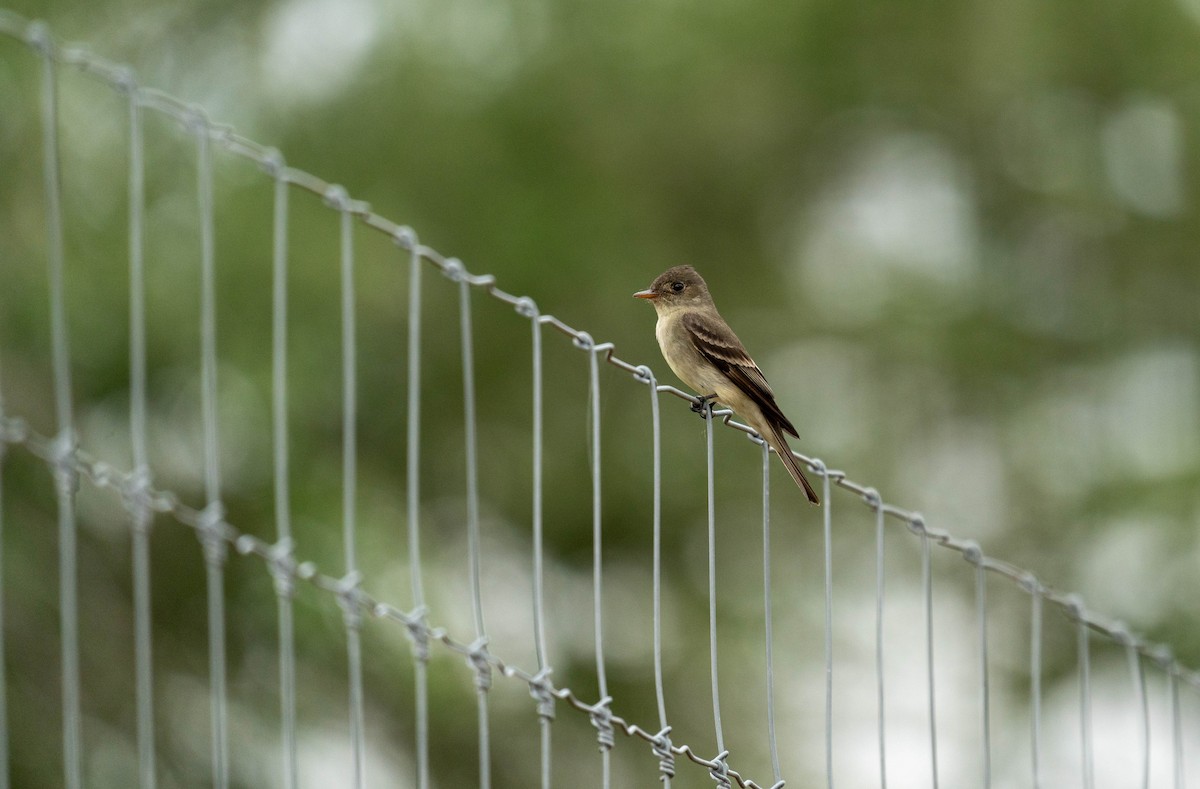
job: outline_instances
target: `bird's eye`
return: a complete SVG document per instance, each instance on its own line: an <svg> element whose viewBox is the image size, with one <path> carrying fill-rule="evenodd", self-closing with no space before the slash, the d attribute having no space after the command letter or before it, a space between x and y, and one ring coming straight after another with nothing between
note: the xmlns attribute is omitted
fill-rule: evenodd
<svg viewBox="0 0 1200 789"><path fill-rule="evenodd" d="M676 293L681 293L684 289L684 284L679 281L675 281L670 286L672 291Z"/></svg>

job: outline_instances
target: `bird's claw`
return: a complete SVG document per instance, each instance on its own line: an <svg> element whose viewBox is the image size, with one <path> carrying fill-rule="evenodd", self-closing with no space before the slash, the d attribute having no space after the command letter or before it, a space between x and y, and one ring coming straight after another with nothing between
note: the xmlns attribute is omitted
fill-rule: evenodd
<svg viewBox="0 0 1200 789"><path fill-rule="evenodd" d="M693 412L703 416L708 408L711 401L712 401L717 397L716 393L712 393L698 396L698 402L693 403L690 408Z"/></svg>

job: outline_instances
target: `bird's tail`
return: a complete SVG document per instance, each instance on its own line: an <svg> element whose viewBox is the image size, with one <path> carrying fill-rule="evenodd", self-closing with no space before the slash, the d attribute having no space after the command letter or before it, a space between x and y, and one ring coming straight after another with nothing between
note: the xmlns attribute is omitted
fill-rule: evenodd
<svg viewBox="0 0 1200 789"><path fill-rule="evenodd" d="M795 481L804 491L812 504L819 505L820 501L815 491L805 476L797 460L792 454L790 448L778 427L770 424L764 437L775 451L788 472Z"/></svg>

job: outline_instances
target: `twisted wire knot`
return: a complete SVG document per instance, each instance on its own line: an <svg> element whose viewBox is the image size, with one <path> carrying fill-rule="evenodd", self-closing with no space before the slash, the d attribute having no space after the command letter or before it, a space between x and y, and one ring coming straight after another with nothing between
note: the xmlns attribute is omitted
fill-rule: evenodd
<svg viewBox="0 0 1200 789"><path fill-rule="evenodd" d="M133 526L136 531L143 533L148 531L152 522L151 473L148 466L143 465L134 469L129 476L126 484L121 487L121 494L127 510L133 513Z"/></svg>
<svg viewBox="0 0 1200 789"><path fill-rule="evenodd" d="M465 267L461 260L455 257L445 259L443 273L450 280L457 283L461 283L465 281L467 276Z"/></svg>
<svg viewBox="0 0 1200 789"><path fill-rule="evenodd" d="M273 580L277 596L289 598L294 595L296 566L294 559L294 541L289 537L284 537L270 547L269 552L268 566Z"/></svg>
<svg viewBox="0 0 1200 789"><path fill-rule="evenodd" d="M276 148L269 148L259 163L264 172L274 179L281 178L286 168L286 162L282 153Z"/></svg>
<svg viewBox="0 0 1200 789"><path fill-rule="evenodd" d="M823 460L818 458L814 458L809 461L809 466L817 476L823 477L827 475L828 471L827 467Z"/></svg>
<svg viewBox="0 0 1200 789"><path fill-rule="evenodd" d="M589 333L581 331L573 337L572 343L579 349L587 351L593 350L595 346L595 342Z"/></svg>
<svg viewBox="0 0 1200 789"><path fill-rule="evenodd" d="M405 620L405 626L408 634L413 643L414 656L422 663L428 662L429 657L430 630L427 624L427 610L423 605L414 610Z"/></svg>
<svg viewBox="0 0 1200 789"><path fill-rule="evenodd" d="M597 730L597 737L601 751L611 750L614 745L614 730L612 724L612 714L609 706L612 701L612 696L606 696L589 709L589 718L592 724Z"/></svg>
<svg viewBox="0 0 1200 789"><path fill-rule="evenodd" d="M125 95L133 96L137 92L138 87L134 70L128 66L122 65L114 70L114 84L118 91Z"/></svg>
<svg viewBox="0 0 1200 789"><path fill-rule="evenodd" d="M61 431L52 442L50 459L58 485L64 493L71 494L77 492L79 483L76 452L78 448L77 438L72 430L68 428Z"/></svg>
<svg viewBox="0 0 1200 789"><path fill-rule="evenodd" d="M218 565L224 563L226 557L225 526L224 520L225 512L223 505L218 501L212 501L199 514L196 525L198 536L204 549L206 560L211 564Z"/></svg>
<svg viewBox="0 0 1200 789"><path fill-rule="evenodd" d="M35 21L26 28L25 41L44 56L48 57L52 56L55 50L54 40L47 24L41 21Z"/></svg>
<svg viewBox="0 0 1200 789"><path fill-rule="evenodd" d="M547 720L553 720L555 716L555 698L552 692L552 686L549 680L551 669L547 667L540 670L529 682L529 693L537 702L537 712L540 718Z"/></svg>
<svg viewBox="0 0 1200 789"><path fill-rule="evenodd" d="M418 244L418 237L416 231L412 228L408 226L400 226L394 232L392 237L395 244L401 248L411 252L417 248Z"/></svg>
<svg viewBox="0 0 1200 789"><path fill-rule="evenodd" d="M342 609L344 621L347 627L356 629L360 627L362 622L361 597L362 574L356 570L348 573L338 582L336 591L339 603Z"/></svg>
<svg viewBox="0 0 1200 789"><path fill-rule="evenodd" d="M656 385L656 380L650 368L646 365L639 365L632 374L636 381L647 384L652 386Z"/></svg>
<svg viewBox="0 0 1200 789"><path fill-rule="evenodd" d="M709 768L709 775L716 781L718 786L722 789L731 789L732 785L729 773L729 768L727 762L729 751L725 750L716 756Z"/></svg>
<svg viewBox="0 0 1200 789"><path fill-rule="evenodd" d="M476 673L476 686L478 690L487 691L492 687L493 679L493 671L487 650L488 639L484 636L479 638L468 647L467 661Z"/></svg>
<svg viewBox="0 0 1200 789"><path fill-rule="evenodd" d="M873 510L878 511L882 506L882 499L878 490L873 487L869 487L862 492L862 499L865 504Z"/></svg>
<svg viewBox="0 0 1200 789"><path fill-rule="evenodd" d="M1111 635L1118 643L1124 647L1128 647L1135 646L1137 642L1125 622L1121 621L1117 621L1110 627Z"/></svg>
<svg viewBox="0 0 1200 789"><path fill-rule="evenodd" d="M651 742L652 751L659 760L658 768L660 773L659 779L663 782L668 781L675 776L676 771L675 762L675 754L672 748L672 742L669 736L672 727L668 726L659 732Z"/></svg>
<svg viewBox="0 0 1200 789"><path fill-rule="evenodd" d="M514 306L515 311L521 316L532 320L539 316L539 311L536 304L532 298L527 296L523 296L518 298Z"/></svg>
<svg viewBox="0 0 1200 789"><path fill-rule="evenodd" d="M919 536L926 536L928 532L923 516L919 514L914 514L908 522L908 527L911 532Z"/></svg>
<svg viewBox="0 0 1200 789"><path fill-rule="evenodd" d="M983 552L979 543L973 540L968 540L963 545L962 552L965 560L972 564L981 565L983 561Z"/></svg>
<svg viewBox="0 0 1200 789"><path fill-rule="evenodd" d="M334 184L326 188L323 197L325 204L338 211L347 211L350 206L350 198L348 192L343 186Z"/></svg>
<svg viewBox="0 0 1200 789"><path fill-rule="evenodd" d="M210 127L210 122L204 110L200 105L192 104L187 107L186 113L185 126L188 132L193 135L198 136L206 135Z"/></svg>
<svg viewBox="0 0 1200 789"><path fill-rule="evenodd" d="M1065 600L1065 606L1070 617L1076 621L1080 622L1084 621L1086 609L1082 598L1076 594L1069 594Z"/></svg>

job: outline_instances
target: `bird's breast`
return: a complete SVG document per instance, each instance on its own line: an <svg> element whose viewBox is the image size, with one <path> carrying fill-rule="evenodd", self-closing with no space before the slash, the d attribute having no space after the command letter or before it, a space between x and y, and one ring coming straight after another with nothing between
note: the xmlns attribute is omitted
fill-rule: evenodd
<svg viewBox="0 0 1200 789"><path fill-rule="evenodd" d="M659 316L656 325L656 337L663 355L669 366L678 378L689 387L701 394L711 394L726 388L729 384L728 379L718 371L701 355L692 341L687 328L679 322L679 312L670 312Z"/></svg>

